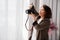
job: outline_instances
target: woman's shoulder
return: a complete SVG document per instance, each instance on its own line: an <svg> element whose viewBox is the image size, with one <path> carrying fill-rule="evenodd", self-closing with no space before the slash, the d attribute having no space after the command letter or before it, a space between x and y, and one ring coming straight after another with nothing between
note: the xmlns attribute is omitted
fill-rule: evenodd
<svg viewBox="0 0 60 40"><path fill-rule="evenodd" d="M50 19L46 18L42 21L49 21L50 23Z"/></svg>

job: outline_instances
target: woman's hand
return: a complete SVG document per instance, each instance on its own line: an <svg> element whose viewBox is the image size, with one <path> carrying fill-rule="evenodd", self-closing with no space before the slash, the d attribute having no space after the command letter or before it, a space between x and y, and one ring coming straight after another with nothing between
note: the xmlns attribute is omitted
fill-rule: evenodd
<svg viewBox="0 0 60 40"><path fill-rule="evenodd" d="M38 24L37 21L33 22L32 26L33 25L34 27L37 23Z"/></svg>

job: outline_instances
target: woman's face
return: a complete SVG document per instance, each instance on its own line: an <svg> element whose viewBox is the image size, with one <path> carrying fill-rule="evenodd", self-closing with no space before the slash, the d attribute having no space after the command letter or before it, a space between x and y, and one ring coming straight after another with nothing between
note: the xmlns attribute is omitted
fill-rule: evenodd
<svg viewBox="0 0 60 40"><path fill-rule="evenodd" d="M43 17L44 17L45 13L45 11L43 7L41 7L39 13L40 16Z"/></svg>

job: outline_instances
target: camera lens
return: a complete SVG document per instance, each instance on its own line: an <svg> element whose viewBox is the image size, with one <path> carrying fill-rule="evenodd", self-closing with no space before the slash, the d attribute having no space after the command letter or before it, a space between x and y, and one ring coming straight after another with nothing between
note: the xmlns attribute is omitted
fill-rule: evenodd
<svg viewBox="0 0 60 40"><path fill-rule="evenodd" d="M26 11L27 14L31 14L31 9L29 9L27 10Z"/></svg>

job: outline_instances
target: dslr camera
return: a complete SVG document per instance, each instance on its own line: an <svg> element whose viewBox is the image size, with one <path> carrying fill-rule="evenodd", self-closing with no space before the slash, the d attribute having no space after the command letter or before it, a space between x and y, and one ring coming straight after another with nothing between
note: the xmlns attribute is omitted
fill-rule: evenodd
<svg viewBox="0 0 60 40"><path fill-rule="evenodd" d="M29 14L33 13L34 14L38 14L38 13L35 9L33 4L31 8L26 10L26 13Z"/></svg>

